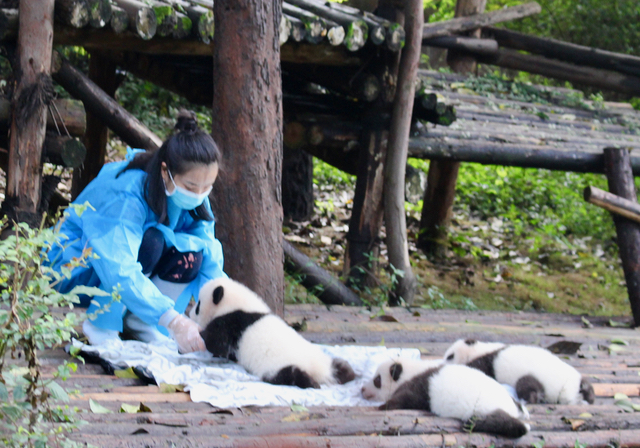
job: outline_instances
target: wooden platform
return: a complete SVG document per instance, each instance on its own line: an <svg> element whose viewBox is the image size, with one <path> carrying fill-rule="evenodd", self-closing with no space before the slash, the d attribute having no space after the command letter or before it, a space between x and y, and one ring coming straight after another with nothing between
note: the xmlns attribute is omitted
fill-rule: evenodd
<svg viewBox="0 0 640 448"><path fill-rule="evenodd" d="M515 441L477 433L465 433L457 420L440 418L417 411L379 411L372 407L314 407L301 411L285 407L217 409L207 404L192 403L187 393L161 393L157 386L146 386L138 379L124 379L104 374L100 366L93 364L80 365L77 373L68 380L66 386L79 391L72 401L88 424L82 426L72 435L75 440L103 447L203 446L210 447L440 447L474 446L479 447L640 447L640 413L626 412L614 402L613 394L624 392L633 403L640 404L640 331L609 326L609 318L589 318L585 321L579 316L526 313L474 312L416 309L388 309L385 315L374 317L367 309L310 305L288 305L285 318L291 323L306 321L305 337L315 342L329 344L385 345L392 347L417 347L427 357L440 357L451 342L460 337L472 337L482 340L537 344L545 347L562 340L583 343L577 355L568 356L566 360L593 381L597 396L596 404L590 406L530 405L532 432ZM42 354L46 371L51 372L67 355L60 349ZM129 414L118 412L123 403L133 405L146 404L152 412ZM113 411L109 414L97 414L90 411L90 399ZM614 319L614 325L626 319Z"/></svg>

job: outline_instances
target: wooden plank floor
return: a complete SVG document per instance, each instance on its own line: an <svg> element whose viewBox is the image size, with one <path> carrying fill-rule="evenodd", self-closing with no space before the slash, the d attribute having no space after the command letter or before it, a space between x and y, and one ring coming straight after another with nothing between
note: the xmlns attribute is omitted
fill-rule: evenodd
<svg viewBox="0 0 640 448"><path fill-rule="evenodd" d="M288 407L250 407L221 410L206 404L191 402L187 393L161 393L157 386L147 386L135 379L123 379L104 374L100 366L93 364L80 365L78 371L67 382L66 387L79 390L72 402L85 422L72 436L75 440L101 447L308 447L456 447L461 446L492 447L640 447L640 413L627 413L614 403L613 395L618 391L627 394L633 403L640 404L640 332L632 329L608 326L609 318L587 318L593 327L586 328L581 317L549 314L407 309L389 309L384 317L374 317L366 309L309 305L286 306L286 318L289 323L306 321L305 337L316 343L347 345L378 345L383 341L388 347L417 347L425 357L440 357L454 339L472 337L481 340L534 344L546 347L561 340L583 343L578 354L567 357L567 361L593 381L597 396L596 404L589 406L547 405L529 405L531 433L515 441L477 433L466 433L457 420L440 418L418 411L379 411L372 407L312 407L303 412L294 412ZM43 369L50 373L67 355L60 348L42 354ZM142 401L152 412L132 414L117 413L123 403L137 405ZM111 414L90 413L89 398L115 412ZM613 344L615 340L625 341L628 345Z"/></svg>

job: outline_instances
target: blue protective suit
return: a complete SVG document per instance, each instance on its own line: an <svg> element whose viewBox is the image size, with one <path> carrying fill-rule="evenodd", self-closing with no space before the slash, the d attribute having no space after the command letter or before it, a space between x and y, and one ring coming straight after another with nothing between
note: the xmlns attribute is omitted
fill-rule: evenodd
<svg viewBox="0 0 640 448"><path fill-rule="evenodd" d="M87 268L77 267L72 272L72 277L56 286L60 292L67 292L77 285L97 286L110 294L114 286L119 285L121 298L120 303L112 303L108 312L100 314L92 323L101 328L122 331L124 313L128 309L146 323L156 325L163 314L173 308L179 313L183 313L192 296L197 297L201 285L211 279L226 275L223 271L223 255L221 243L215 238L213 221L194 220L187 211L168 205L169 225L159 224L157 215L150 209L144 197L144 183L147 175L144 171L136 169L124 172L116 180L116 175L127 165L128 161L107 163L95 179L83 190L74 203L81 204L88 202L95 210L88 209L80 216L72 209L67 210L60 230L62 235L59 244L54 244L48 255L50 264L58 270L75 257L81 257L83 249L90 248L99 258L89 260ZM142 272L142 265L137 262L139 248L145 231L151 227L156 227L163 233L167 246L176 248L180 252L203 250L203 260L198 276L191 282L174 303L172 299L162 294L154 284ZM101 306L111 301L111 296L93 298ZM86 312L91 313L100 308L92 303ZM204 202L211 213L208 197ZM159 326L159 330L166 334L166 328Z"/></svg>

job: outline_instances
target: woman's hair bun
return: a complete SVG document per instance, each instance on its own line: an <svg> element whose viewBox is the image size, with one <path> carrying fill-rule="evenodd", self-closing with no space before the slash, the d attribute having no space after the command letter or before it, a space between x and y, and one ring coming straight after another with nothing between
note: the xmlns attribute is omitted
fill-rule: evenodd
<svg viewBox="0 0 640 448"><path fill-rule="evenodd" d="M197 117L195 113L191 110L181 109L178 114L175 129L180 132L195 132L198 128Z"/></svg>

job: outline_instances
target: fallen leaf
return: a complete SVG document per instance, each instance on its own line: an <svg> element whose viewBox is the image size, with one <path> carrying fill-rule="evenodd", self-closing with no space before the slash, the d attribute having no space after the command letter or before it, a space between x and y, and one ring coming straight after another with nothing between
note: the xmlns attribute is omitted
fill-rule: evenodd
<svg viewBox="0 0 640 448"><path fill-rule="evenodd" d="M290 409L294 412L308 412L308 410L305 406L297 404L295 402L291 405Z"/></svg>
<svg viewBox="0 0 640 448"><path fill-rule="evenodd" d="M151 413L152 411L152 409L147 406L143 403L141 402L139 406L139 412L147 413Z"/></svg>
<svg viewBox="0 0 640 448"><path fill-rule="evenodd" d="M577 430L579 427L583 425L586 421L581 419L569 419L569 422L573 431Z"/></svg>
<svg viewBox="0 0 640 448"><path fill-rule="evenodd" d="M138 377L135 372L134 372L132 367L128 367L127 369L123 369L117 370L114 371L114 375L119 378L124 378L137 379Z"/></svg>
<svg viewBox="0 0 640 448"><path fill-rule="evenodd" d="M594 416L588 412L583 412L585 413L581 413L578 417L583 418L591 418Z"/></svg>
<svg viewBox="0 0 640 448"><path fill-rule="evenodd" d="M588 328L593 328L593 324L591 324L591 322L583 316L581 318L583 325L583 327Z"/></svg>
<svg viewBox="0 0 640 448"><path fill-rule="evenodd" d="M608 323L609 323L609 326L614 327L628 327L631 325L628 323L618 322L610 319Z"/></svg>
<svg viewBox="0 0 640 448"><path fill-rule="evenodd" d="M376 320L386 322L400 322L394 316L388 315L381 315L383 316L379 316L371 320Z"/></svg>
<svg viewBox="0 0 640 448"><path fill-rule="evenodd" d="M181 393L184 389L184 385L174 385L166 383L160 383L158 387L159 387L159 391L162 393L174 393L180 391Z"/></svg>
<svg viewBox="0 0 640 448"><path fill-rule="evenodd" d="M131 433L131 435L144 434L149 434L149 432L147 430L143 428L140 428L135 431Z"/></svg>
<svg viewBox="0 0 640 448"><path fill-rule="evenodd" d="M626 346L630 344L625 340L619 338L615 338L610 341L614 344L623 345L625 345Z"/></svg>
<svg viewBox="0 0 640 448"><path fill-rule="evenodd" d="M139 406L122 403L119 412L122 413L136 413L140 412L140 408Z"/></svg>
<svg viewBox="0 0 640 448"><path fill-rule="evenodd" d="M582 343L570 341L562 340L564 341L559 341L547 347L547 349L553 353L558 354L574 355L579 349L581 347Z"/></svg>
<svg viewBox="0 0 640 448"><path fill-rule="evenodd" d="M614 400L623 400L628 399L628 396L626 394L618 392L614 394Z"/></svg>
<svg viewBox="0 0 640 448"><path fill-rule="evenodd" d="M89 403L90 409L93 413L104 414L108 413L112 413L112 411L91 399L89 399Z"/></svg>

